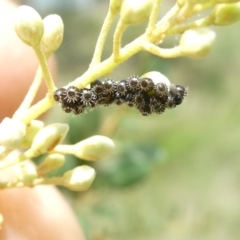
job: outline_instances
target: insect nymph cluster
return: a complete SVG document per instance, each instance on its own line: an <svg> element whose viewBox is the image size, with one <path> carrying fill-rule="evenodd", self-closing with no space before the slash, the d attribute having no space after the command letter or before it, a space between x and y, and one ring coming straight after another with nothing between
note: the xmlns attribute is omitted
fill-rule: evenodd
<svg viewBox="0 0 240 240"><path fill-rule="evenodd" d="M63 110L68 113L81 114L88 108L95 108L99 106L108 106L112 104L119 105L123 104L138 109L143 116L147 116L153 113L160 114L164 112L168 108L174 108L182 103L183 99L187 96L188 89L180 85L171 84L166 82L156 81L149 77L142 77L132 76L128 78L120 81L115 81L112 79L106 79L105 81L95 80L90 86L90 88L79 89L75 86L71 86L66 89L64 88L60 88L54 92L54 99L61 104Z"/></svg>

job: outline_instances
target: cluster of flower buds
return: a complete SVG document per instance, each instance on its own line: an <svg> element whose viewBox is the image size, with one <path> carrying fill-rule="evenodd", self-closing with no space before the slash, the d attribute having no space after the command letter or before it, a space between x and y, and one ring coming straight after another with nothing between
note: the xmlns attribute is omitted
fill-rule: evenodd
<svg viewBox="0 0 240 240"><path fill-rule="evenodd" d="M124 104L130 107L134 107L139 110L142 115L145 116L155 113L160 114L164 112L166 108L173 108L181 104L183 100L187 95L188 89L180 85L171 84L167 78L158 72L150 72L152 73L141 77L133 76L118 82L111 79L107 79L104 81L97 80L92 83L90 88L79 89L75 86L71 86L66 89L64 88L60 88L54 92L54 99L61 104L63 110L68 113L72 112L75 114L80 114L84 112L86 108L94 108L98 106L107 106L113 104L120 105ZM155 76L152 79L151 76ZM157 75L157 81L155 80Z"/></svg>
<svg viewBox="0 0 240 240"><path fill-rule="evenodd" d="M92 167L85 165L78 166L66 172L61 176L52 177L47 175L65 164L65 154L71 154L78 158L88 161L96 161L110 154L115 150L115 146L112 140L107 137L98 135L93 136L72 145L62 144L61 143L64 139L69 129L68 124L54 123L44 126L44 123L39 120L33 120L30 124L25 124L16 119L5 118L0 125L0 189L13 187L34 186L41 184L51 184L64 186L75 191L83 191L90 187L95 177L95 171ZM38 165L33 164L29 159L32 159L43 154L46 155L45 159ZM26 150L19 151L17 148L26 149Z"/></svg>
<svg viewBox="0 0 240 240"><path fill-rule="evenodd" d="M58 49L61 44L63 39L63 35L64 27L61 17L55 14L50 15L42 19L40 15L32 8L28 6L22 6L18 7L15 17L15 30L20 39L25 43L33 47L40 45L42 50L46 55L50 55L50 54Z"/></svg>

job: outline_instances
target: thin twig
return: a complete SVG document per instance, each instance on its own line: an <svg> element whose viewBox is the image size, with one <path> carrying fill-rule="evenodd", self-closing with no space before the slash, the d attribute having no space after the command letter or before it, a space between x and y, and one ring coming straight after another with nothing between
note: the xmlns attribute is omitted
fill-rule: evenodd
<svg viewBox="0 0 240 240"><path fill-rule="evenodd" d="M42 71L42 72L44 76L45 82L49 93L53 93L56 89L56 88L53 81L50 70L49 69L46 57L42 51L39 46L37 46L33 48L38 58Z"/></svg>
<svg viewBox="0 0 240 240"><path fill-rule="evenodd" d="M26 110L31 106L32 102L34 99L41 84L43 76L42 72L41 67L38 67L37 72L31 86L30 87L27 94L26 95L23 101L20 106L14 114L13 117L15 117Z"/></svg>
<svg viewBox="0 0 240 240"><path fill-rule="evenodd" d="M52 107L56 104L56 103L52 97L52 95L51 94L47 94L47 96L43 99L31 107L23 113L21 115L17 116L18 119L24 123L29 124L30 122L38 117Z"/></svg>
<svg viewBox="0 0 240 240"><path fill-rule="evenodd" d="M212 21L211 23L210 18L202 18L204 19L200 19L193 22L187 23L182 24L172 28L166 31L166 35L179 34L181 34L187 30L192 29L198 28L200 27L204 27L212 25Z"/></svg>
<svg viewBox="0 0 240 240"><path fill-rule="evenodd" d="M168 49L164 49L157 46L151 43L150 43L147 42L142 45L143 50L147 51L151 53L160 57L167 58L175 58L181 56L181 52L179 51L179 47L177 46L173 48Z"/></svg>
<svg viewBox="0 0 240 240"><path fill-rule="evenodd" d="M105 19L99 35L96 45L92 60L91 65L90 63L90 68L97 64L101 61L101 58L103 50L106 40L107 35L112 24L113 20L116 15L116 12L111 11L111 9L110 8Z"/></svg>
<svg viewBox="0 0 240 240"><path fill-rule="evenodd" d="M148 26L146 30L146 34L148 38L150 36L152 32L155 27L157 20L159 12L160 6L162 2L162 0L155 0L154 4L153 5L151 13L149 19Z"/></svg>
<svg viewBox="0 0 240 240"><path fill-rule="evenodd" d="M120 21L119 19L116 29L114 33L113 42L113 57L115 61L118 60L119 56L120 56L121 44L123 33L125 30L127 26L122 20L120 17Z"/></svg>

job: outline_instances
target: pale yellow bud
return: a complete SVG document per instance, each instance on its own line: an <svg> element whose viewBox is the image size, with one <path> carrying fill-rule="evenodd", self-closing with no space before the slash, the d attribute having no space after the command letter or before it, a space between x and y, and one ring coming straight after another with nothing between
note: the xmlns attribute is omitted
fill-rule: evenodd
<svg viewBox="0 0 240 240"><path fill-rule="evenodd" d="M34 139L33 140L32 145L30 151L33 156L37 156L39 155L50 151L64 139L69 129L69 127L67 124L55 123L47 126L39 130Z"/></svg>
<svg viewBox="0 0 240 240"><path fill-rule="evenodd" d="M186 2L186 0L177 0L177 4L182 7Z"/></svg>
<svg viewBox="0 0 240 240"><path fill-rule="evenodd" d="M41 41L41 47L43 51L45 54L49 54L57 50L61 44L63 39L64 26L62 21L61 17L55 14L54 15L50 15L46 17L43 19L44 29L44 34Z"/></svg>
<svg viewBox="0 0 240 240"><path fill-rule="evenodd" d="M108 155L114 151L115 147L114 142L110 139L106 137L102 136L94 136L89 138L88 138L74 145L72 149L72 154L73 154L77 157L85 160L94 161L98 160Z"/></svg>
<svg viewBox="0 0 240 240"><path fill-rule="evenodd" d="M65 163L65 159L64 155L60 154L49 154L44 160L37 168L37 171L40 176L42 176L49 172L50 172L60 167Z"/></svg>
<svg viewBox="0 0 240 240"><path fill-rule="evenodd" d="M148 78L152 79L152 80L156 86L157 83L162 83L166 84L167 88L168 86L168 91L170 88L170 84L171 84L169 80L166 76L159 72L155 71L151 71L151 72L146 73L139 78Z"/></svg>
<svg viewBox="0 0 240 240"><path fill-rule="evenodd" d="M83 191L88 189L91 185L94 179L96 174L94 169L88 166L84 165L75 168L65 173L62 178L64 186L74 191Z"/></svg>
<svg viewBox="0 0 240 240"><path fill-rule="evenodd" d="M123 0L110 0L110 8L116 12L119 12L122 5Z"/></svg>
<svg viewBox="0 0 240 240"><path fill-rule="evenodd" d="M0 125L0 145L1 145L7 149L14 149L18 147L21 143L23 140L26 133L26 125L16 119L4 118Z"/></svg>
<svg viewBox="0 0 240 240"><path fill-rule="evenodd" d="M217 4L211 13L209 17L213 19L213 24L216 25L229 25L234 23L240 20L240 4L239 2L237 3L221 4Z"/></svg>
<svg viewBox="0 0 240 240"><path fill-rule="evenodd" d="M149 16L151 12L154 1L155 0L124 0L121 7L120 13L120 17L122 21L126 24L138 24L146 20Z"/></svg>
<svg viewBox="0 0 240 240"><path fill-rule="evenodd" d="M16 175L17 181L22 182L19 184L23 183L23 185L27 185L32 183L37 177L38 176L37 173L35 166L32 163L28 162L23 164L16 168Z"/></svg>
<svg viewBox="0 0 240 240"><path fill-rule="evenodd" d="M27 126L26 130L26 134L21 145L22 148L29 148L31 145L34 138L38 131L44 127L44 123L42 121L38 120L32 120Z"/></svg>
<svg viewBox="0 0 240 240"><path fill-rule="evenodd" d="M207 55L210 51L212 47L213 43L215 39L215 32L207 28L199 28L201 29L186 30L188 31L184 32L180 40L179 49L182 54L183 55L188 57L197 58L201 58Z"/></svg>
<svg viewBox="0 0 240 240"><path fill-rule="evenodd" d="M8 153L0 162L0 168L5 168L3 167L7 165L9 166L14 165L19 161L15 161L21 157L19 156L23 153L19 150L17 149L15 150L10 151L12 152L8 152Z"/></svg>
<svg viewBox="0 0 240 240"><path fill-rule="evenodd" d="M38 13L32 8L28 6L21 6L17 8L15 19L15 30L20 39L25 43L31 46L35 46L39 45L40 42L43 35L44 29L42 19Z"/></svg>

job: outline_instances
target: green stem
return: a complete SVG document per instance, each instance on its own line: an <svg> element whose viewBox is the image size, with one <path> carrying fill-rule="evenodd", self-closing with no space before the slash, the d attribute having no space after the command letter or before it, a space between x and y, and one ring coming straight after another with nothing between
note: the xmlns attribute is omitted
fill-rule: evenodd
<svg viewBox="0 0 240 240"><path fill-rule="evenodd" d="M18 119L24 123L28 124L29 123L33 120L40 116L42 114L56 104L52 96L53 95L48 93L46 97L31 107L23 113L22 114L18 116Z"/></svg>
<svg viewBox="0 0 240 240"><path fill-rule="evenodd" d="M67 154L73 154L75 147L74 145L58 145L50 152L52 153Z"/></svg>
<svg viewBox="0 0 240 240"><path fill-rule="evenodd" d="M116 15L116 12L111 11L111 9L110 8L105 19L99 35L96 45L92 60L91 65L90 63L90 68L97 64L101 61L101 59L103 48L105 44L107 35L112 24L113 20Z"/></svg>
<svg viewBox="0 0 240 240"><path fill-rule="evenodd" d="M127 26L122 20L121 17L118 23L114 34L113 41L113 57L115 61L119 59L121 47L121 42L123 34L123 33L125 30Z"/></svg>
<svg viewBox="0 0 240 240"><path fill-rule="evenodd" d="M148 40L151 42L153 42L154 38L156 43L156 39L157 41L160 35L162 37L163 33L164 35L166 31L176 24L177 13L178 13L180 9L178 5L176 5L178 4L174 5L170 11L157 23L156 27L153 31L150 39Z"/></svg>
<svg viewBox="0 0 240 240"><path fill-rule="evenodd" d="M198 13L203 11L209 8L210 8L216 4L216 1L214 0L210 0L205 3L201 4L195 6L195 5L193 6L192 13L191 15L198 14Z"/></svg>
<svg viewBox="0 0 240 240"><path fill-rule="evenodd" d="M204 27L212 25L212 19L207 17L207 18L197 20L193 22L189 23L185 23L172 28L167 31L166 32L167 35L176 34L181 34L187 30L192 29L198 28L200 27Z"/></svg>
<svg viewBox="0 0 240 240"><path fill-rule="evenodd" d="M14 112L13 118L15 118L21 113L22 113L30 107L33 100L36 95L41 83L42 79L43 76L42 71L40 67L38 67L38 69L32 84L29 89L28 92L20 106L15 113Z"/></svg>
<svg viewBox="0 0 240 240"><path fill-rule="evenodd" d="M153 30L155 27L157 20L159 12L160 6L162 2L162 0L155 0L155 1L153 5L151 13L149 19L148 26L146 32L147 37L151 36L151 34Z"/></svg>
<svg viewBox="0 0 240 240"><path fill-rule="evenodd" d="M179 51L179 47L177 46L173 48L167 49L160 48L153 44L146 42L147 43L143 44L143 50L147 51L151 53L160 57L167 58L175 58L181 56L181 52Z"/></svg>
<svg viewBox="0 0 240 240"><path fill-rule="evenodd" d="M98 64L92 69L86 72L80 77L76 79L65 87L72 85L82 88L89 84L96 79L100 77L110 73L117 66L124 62L132 56L142 50L142 45L144 41L145 44L146 39L144 34L133 41L120 50L119 49L119 45L116 41L119 41L123 32L122 27L120 22L119 30L115 32L115 47L114 45L115 51L115 56L112 56L106 60ZM155 33L147 40L153 43L161 38L163 34L168 28L170 26L174 25L174 18L176 13L179 9L176 4L170 11L166 18L167 24L159 24L158 28L155 28ZM116 62L116 55L119 51L119 55Z"/></svg>
<svg viewBox="0 0 240 240"><path fill-rule="evenodd" d="M138 52L141 51L141 42L144 37L145 36L141 36L129 44L127 45L122 49L117 62L112 55L111 57L95 66L94 69L91 69L86 72L80 77L76 79L65 87L72 85L76 86L80 88L84 88L85 86L89 84L96 79L102 76L109 74L114 68L122 63Z"/></svg>
<svg viewBox="0 0 240 240"><path fill-rule="evenodd" d="M42 71L42 72L44 76L45 82L49 93L53 93L56 89L56 88L53 81L48 65L46 57L42 51L39 46L35 46L37 47L33 47L36 54L38 58Z"/></svg>
<svg viewBox="0 0 240 240"><path fill-rule="evenodd" d="M47 178L49 177L45 177L43 178L38 178L33 181L33 185L35 186L36 185L43 185L41 184L48 185L63 185L63 182L61 177L55 177Z"/></svg>

